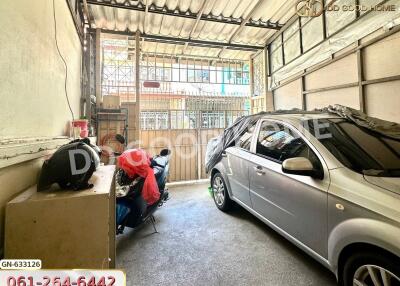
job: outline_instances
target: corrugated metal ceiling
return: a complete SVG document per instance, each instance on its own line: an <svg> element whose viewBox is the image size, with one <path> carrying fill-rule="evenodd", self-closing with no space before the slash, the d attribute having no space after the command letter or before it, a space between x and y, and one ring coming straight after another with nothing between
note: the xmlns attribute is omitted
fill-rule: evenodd
<svg viewBox="0 0 400 286"><path fill-rule="evenodd" d="M265 45L266 40L277 31L271 29L248 26L240 27L239 25L200 20L197 26L195 24L196 20L191 18L177 17L167 15L117 8L98 5L88 5L94 24L95 28L117 31L129 31L134 32L138 30L144 34L210 41L236 43L261 46ZM256 0L145 0L141 1L128 1L133 5L141 4L149 6L166 7L170 10L176 10L181 12L198 13L203 8L202 14L224 17L230 17L244 19L249 16L251 20L284 24L295 13L294 8L296 0L279 1L275 0L264 0L260 3ZM222 53L220 48L193 47L189 45L186 49L181 45L145 42L141 47L146 51L157 49L156 52L171 51L178 54L184 52L188 54L211 56L243 58L248 57L253 52L224 49ZM113 0L117 4L124 4L126 0ZM259 5L252 15L248 15L258 3ZM236 33L235 38L231 37Z"/></svg>

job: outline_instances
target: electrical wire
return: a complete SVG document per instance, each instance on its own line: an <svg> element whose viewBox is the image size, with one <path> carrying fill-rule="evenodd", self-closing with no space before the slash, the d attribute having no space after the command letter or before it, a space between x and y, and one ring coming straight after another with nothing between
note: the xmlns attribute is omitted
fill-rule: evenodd
<svg viewBox="0 0 400 286"><path fill-rule="evenodd" d="M60 57L64 64L65 68L65 76L64 85L65 95L69 109L71 113L72 119L73 122L74 120L74 114L69 100L67 87L68 77L68 68L67 63L65 59L61 53L58 43L57 36L57 25L55 7L55 0L52 0L53 4L53 9L54 29L54 34L57 51Z"/></svg>

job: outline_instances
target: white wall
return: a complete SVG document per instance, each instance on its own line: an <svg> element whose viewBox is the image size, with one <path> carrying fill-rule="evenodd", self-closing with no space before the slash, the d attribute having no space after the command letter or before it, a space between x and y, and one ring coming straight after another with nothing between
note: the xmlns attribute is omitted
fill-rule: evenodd
<svg viewBox="0 0 400 286"><path fill-rule="evenodd" d="M301 109L302 107L302 100L301 79L298 79L288 84L283 86L275 91L274 94L274 101L275 109L278 110L286 110L296 108Z"/></svg>
<svg viewBox="0 0 400 286"><path fill-rule="evenodd" d="M363 56L364 75L366 80L375 80L380 78L398 76L400 75L400 32L399 32L386 38L385 39L365 48ZM370 84L365 87L366 103L366 111L372 116L400 123L400 80L387 81L389 82Z"/></svg>
<svg viewBox="0 0 400 286"><path fill-rule="evenodd" d="M66 101L64 90L64 78L65 68L57 52L54 37L53 0L0 0L0 104L1 108L0 117L0 139L7 137L29 137L67 135L67 127L71 116ZM68 64L68 94L76 117L79 117L81 54L81 45L74 26L72 18L65 0L55 0L58 36L60 49Z"/></svg>
<svg viewBox="0 0 400 286"><path fill-rule="evenodd" d="M8 138L37 137L51 137L69 134L67 127L71 118L64 92L64 66L57 53L54 38L54 28L52 4L52 0L0 0L0 7L0 114L0 153L15 150L16 146L4 145L1 139ZM75 29L71 15L65 0L55 0L59 46L68 64L68 93L75 117L79 117L81 54L81 45ZM0 257L4 236L4 211L6 203L22 191L35 183L43 161L43 155L37 155L35 159L0 169ZM41 152L46 154L50 152Z"/></svg>
<svg viewBox="0 0 400 286"><path fill-rule="evenodd" d="M397 32L361 49L361 59L363 90L363 96L365 104L365 111L368 115L395 122L400 123L400 82L397 77L400 76L400 32ZM311 110L328 106L328 105L339 104L351 107L356 109L360 109L360 90L358 85L360 80L358 70L357 51L354 52L336 61L329 61L327 65L307 74L304 76L305 86L304 88L307 93L305 97L306 109ZM290 109L294 107L301 108L302 94L302 90L301 79L294 77L294 80L280 86L274 90L274 95L275 109ZM361 43L365 43L387 32L381 29L372 33L365 38L361 39ZM355 46L355 44L334 55L336 57L348 50L351 51ZM367 82L384 79L386 82Z"/></svg>

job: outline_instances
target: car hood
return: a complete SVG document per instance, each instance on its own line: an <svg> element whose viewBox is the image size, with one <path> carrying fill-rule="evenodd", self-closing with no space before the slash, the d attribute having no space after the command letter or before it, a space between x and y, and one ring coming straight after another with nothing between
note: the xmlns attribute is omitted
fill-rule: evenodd
<svg viewBox="0 0 400 286"><path fill-rule="evenodd" d="M400 194L400 178L398 177L382 177L370 176L364 175L365 180L370 183L377 186L395 193Z"/></svg>

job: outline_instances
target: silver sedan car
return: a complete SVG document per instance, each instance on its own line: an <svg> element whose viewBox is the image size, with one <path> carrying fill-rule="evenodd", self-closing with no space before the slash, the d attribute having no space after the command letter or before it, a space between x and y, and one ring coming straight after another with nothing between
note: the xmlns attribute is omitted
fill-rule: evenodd
<svg viewBox="0 0 400 286"><path fill-rule="evenodd" d="M252 126L230 147L225 150L221 161L211 170L211 183L215 204L221 211L227 211L236 202L335 273L339 284L347 286L395 286L400 285L400 141L384 136L361 127L345 119L329 114L303 114L267 115Z"/></svg>

